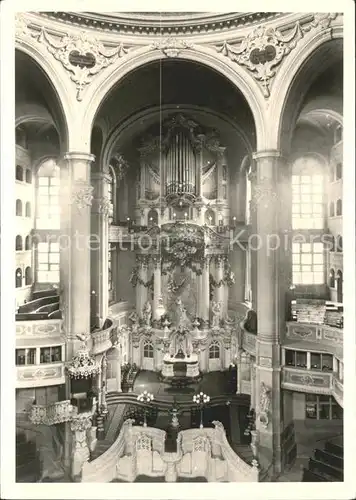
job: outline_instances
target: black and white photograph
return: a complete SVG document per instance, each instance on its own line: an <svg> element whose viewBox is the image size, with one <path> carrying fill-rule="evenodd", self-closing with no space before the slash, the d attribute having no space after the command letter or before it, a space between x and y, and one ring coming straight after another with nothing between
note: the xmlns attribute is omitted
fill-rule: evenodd
<svg viewBox="0 0 356 500"><path fill-rule="evenodd" d="M225 3L173 2L153 4L117 2L106 10L104 2L47 2L10 7L6 0L2 9L1 122L1 216L2 466L3 498L303 498L352 498L353 452L355 445L355 269L354 40L345 38L353 31L353 2L275 2L265 2L265 12L229 12L238 8L254 9L254 2Z"/></svg>

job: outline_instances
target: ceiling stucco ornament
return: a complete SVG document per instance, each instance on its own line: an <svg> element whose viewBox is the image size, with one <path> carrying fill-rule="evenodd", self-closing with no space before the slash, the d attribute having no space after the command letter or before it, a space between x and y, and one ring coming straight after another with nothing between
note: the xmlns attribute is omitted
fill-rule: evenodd
<svg viewBox="0 0 356 500"><path fill-rule="evenodd" d="M307 26L303 27L303 32L307 32L314 28L320 27L321 29L325 29L330 27L331 22L337 18L339 14L337 13L315 13L314 18L315 19L311 22L309 26Z"/></svg>
<svg viewBox="0 0 356 500"><path fill-rule="evenodd" d="M153 43L152 45L152 49L157 50L161 50L166 56L171 58L178 57L181 51L185 49L190 49L194 46L191 43L179 38L171 37L166 38Z"/></svg>
<svg viewBox="0 0 356 500"><path fill-rule="evenodd" d="M76 97L78 101L82 101L82 93L85 87L91 83L95 75L115 62L128 53L128 49L125 48L122 43L114 47L107 47L86 31L81 32L77 35L70 35L66 34L59 38L55 37L42 28L36 37L38 42L46 44L48 50L63 66L71 75L70 78L76 85L77 95Z"/></svg>
<svg viewBox="0 0 356 500"><path fill-rule="evenodd" d="M94 188L88 184L84 179L79 179L76 183L73 189L71 198L73 203L77 206L80 211L85 208L91 206L93 198L93 192Z"/></svg>
<svg viewBox="0 0 356 500"><path fill-rule="evenodd" d="M247 68L258 82L261 83L264 97L268 98L270 95L270 88L271 80L276 74L276 68L282 61L296 46L298 42L303 36L303 32L298 21L294 27L287 35L283 35L280 31L273 28L261 26L255 29L237 46L230 44L225 41L222 46L217 47L217 51L227 57L232 61Z"/></svg>
<svg viewBox="0 0 356 500"><path fill-rule="evenodd" d="M15 37L16 39L31 36L31 33L25 20L23 16L19 14L15 15Z"/></svg>

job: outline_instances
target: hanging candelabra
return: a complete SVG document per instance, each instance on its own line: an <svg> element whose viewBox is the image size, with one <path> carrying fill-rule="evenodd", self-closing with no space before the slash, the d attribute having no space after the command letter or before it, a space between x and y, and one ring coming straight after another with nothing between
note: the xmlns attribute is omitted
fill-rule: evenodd
<svg viewBox="0 0 356 500"><path fill-rule="evenodd" d="M145 390L140 394L137 396L137 400L140 402L145 403L146 406L154 400L154 398L153 394L150 393ZM147 409L145 405L144 408L144 419L143 426L146 427L147 427Z"/></svg>
<svg viewBox="0 0 356 500"><path fill-rule="evenodd" d="M209 396L202 392L198 393L198 394L193 396L193 402L196 403L200 410L200 427L202 430L203 426L203 411L204 405L205 405L210 402L210 396Z"/></svg>

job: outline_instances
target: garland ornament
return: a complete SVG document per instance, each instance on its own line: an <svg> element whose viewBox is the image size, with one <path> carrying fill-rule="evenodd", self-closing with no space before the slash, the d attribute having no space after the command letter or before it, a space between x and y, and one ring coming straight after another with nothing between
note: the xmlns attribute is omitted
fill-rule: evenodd
<svg viewBox="0 0 356 500"><path fill-rule="evenodd" d="M288 35L283 35L280 31L273 28L261 26L253 30L247 37L243 39L239 47L232 45L225 41L222 46L217 47L217 51L239 65L245 66L252 74L257 81L262 83L262 90L265 98L270 97L270 87L271 79L275 76L276 72L275 67L281 63L284 57L290 53L296 46L298 42L304 35L298 21Z"/></svg>

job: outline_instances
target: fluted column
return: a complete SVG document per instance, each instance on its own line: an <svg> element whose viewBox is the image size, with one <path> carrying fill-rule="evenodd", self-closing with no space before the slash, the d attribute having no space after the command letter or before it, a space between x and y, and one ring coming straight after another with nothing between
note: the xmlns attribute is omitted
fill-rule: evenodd
<svg viewBox="0 0 356 500"><path fill-rule="evenodd" d="M116 369L116 388L117 392L122 392L121 381L121 374L122 354L122 347L120 343L119 343L117 347L117 351L118 355Z"/></svg>
<svg viewBox="0 0 356 500"><path fill-rule="evenodd" d="M284 310L281 304L279 275L283 272L280 266L280 246L278 242L280 227L279 213L284 209L278 205L278 169L283 168L279 152L275 151L263 151L255 154L256 168L255 185L253 197L253 209L255 216L255 227L258 238L258 248L255 253L257 264L257 312L258 332L256 346L256 383L255 390L257 418L256 425L259 435L259 461L262 469L268 470L271 479L281 472L281 432L283 417L282 413L280 379L280 334L281 320L284 316Z"/></svg>
<svg viewBox="0 0 356 500"><path fill-rule="evenodd" d="M197 308L196 315L201 318L202 318L202 310L203 290L203 284L202 273L196 275L197 296ZM202 272L202 267L200 264L200 268Z"/></svg>
<svg viewBox="0 0 356 500"><path fill-rule="evenodd" d="M210 271L210 258L206 257L203 262L202 275L202 290L201 307L201 311L202 317L205 321L209 321L210 299L210 279L209 275Z"/></svg>
<svg viewBox="0 0 356 500"><path fill-rule="evenodd" d="M63 238L60 245L60 278L61 308L63 316L63 327L67 342L67 350L66 354L67 360L71 359L81 342L75 335L90 332L90 249L91 240L90 221L90 212L93 196L93 189L90 184L90 165L95 156L85 153L71 152L64 155L61 167L61 233Z"/></svg>
<svg viewBox="0 0 356 500"><path fill-rule="evenodd" d="M159 304L159 300L161 296L161 261L160 257L155 257L153 263L154 268L153 272L154 278L154 288L153 311L153 319L155 320L159 320L160 318L158 314L157 313L157 309Z"/></svg>
<svg viewBox="0 0 356 500"><path fill-rule="evenodd" d="M109 293L108 286L108 253L109 249L108 238L108 220L110 215L112 215L112 209L108 195L108 185L110 181L110 175L104 172L96 172L92 174L92 182L94 189L93 193L94 197L91 215L91 228L92 234L91 257L91 284L92 292L95 292L96 300L92 307L94 307L93 315L96 319L96 326L101 327L108 314Z"/></svg>
<svg viewBox="0 0 356 500"><path fill-rule="evenodd" d="M242 371L241 368L241 351L239 350L236 357L236 368L237 370L236 375L237 383L236 390L236 394L238 394L242 393L241 386Z"/></svg>

